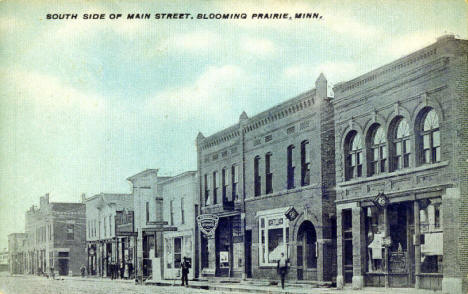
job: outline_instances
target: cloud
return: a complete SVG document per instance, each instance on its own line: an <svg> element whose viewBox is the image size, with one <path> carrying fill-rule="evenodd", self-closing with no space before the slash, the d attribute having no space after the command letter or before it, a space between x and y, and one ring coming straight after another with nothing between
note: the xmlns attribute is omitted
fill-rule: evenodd
<svg viewBox="0 0 468 294"><path fill-rule="evenodd" d="M48 111L61 111L65 109L73 110L78 109L87 112L98 112L104 109L104 99L97 94L83 92L72 86L66 84L56 77L51 75L31 71L13 70L8 71L0 70L4 78L13 91L10 97L14 97L27 103L32 102L37 106Z"/></svg>
<svg viewBox="0 0 468 294"><path fill-rule="evenodd" d="M245 73L240 67L232 65L226 65L219 67L211 66L193 83L178 87L170 88L157 93L148 101L147 105L151 112L164 116L176 118L180 120L201 119L213 118L215 121L222 118L230 108L230 101L234 98L234 94L241 83L245 78Z"/></svg>
<svg viewBox="0 0 468 294"><path fill-rule="evenodd" d="M185 52L205 52L211 50L215 50L219 46L221 42L221 38L216 34L212 32L208 31L196 31L188 33L180 34L175 34L160 43L158 47L158 51L173 51L173 50Z"/></svg>
<svg viewBox="0 0 468 294"><path fill-rule="evenodd" d="M426 30L428 31L423 31L411 33L400 36L393 38L388 39L389 42L384 50L388 54L393 58L398 58L409 54L413 52L429 45L435 42L438 37L444 34L444 32L432 30Z"/></svg>
<svg viewBox="0 0 468 294"><path fill-rule="evenodd" d="M275 44L271 41L267 39L248 38L244 38L240 40L240 46L241 50L252 55L256 55L260 57L265 57L273 55L276 51Z"/></svg>

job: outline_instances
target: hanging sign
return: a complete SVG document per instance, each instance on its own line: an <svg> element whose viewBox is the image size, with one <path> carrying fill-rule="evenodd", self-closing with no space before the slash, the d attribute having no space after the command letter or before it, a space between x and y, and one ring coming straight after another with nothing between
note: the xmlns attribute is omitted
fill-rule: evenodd
<svg viewBox="0 0 468 294"><path fill-rule="evenodd" d="M218 224L219 218L217 215L211 214L203 214L198 216L197 217L197 223L200 230L200 231L204 233L205 235L210 236L214 235L214 233L216 229Z"/></svg>
<svg viewBox="0 0 468 294"><path fill-rule="evenodd" d="M292 207L290 208L286 211L285 215L288 219L289 221L293 221L297 218L298 214L298 212L294 209L296 208Z"/></svg>
<svg viewBox="0 0 468 294"><path fill-rule="evenodd" d="M383 193L379 193L372 201L374 204L376 206L381 209L387 206L388 204L388 200L387 196Z"/></svg>

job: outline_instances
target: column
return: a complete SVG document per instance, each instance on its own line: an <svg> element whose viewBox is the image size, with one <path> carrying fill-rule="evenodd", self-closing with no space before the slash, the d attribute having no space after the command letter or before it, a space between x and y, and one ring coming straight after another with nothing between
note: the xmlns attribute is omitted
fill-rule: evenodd
<svg viewBox="0 0 468 294"><path fill-rule="evenodd" d="M138 236L136 240L136 265L135 263L136 274L139 279L143 276L143 232L140 228L138 231Z"/></svg>
<svg viewBox="0 0 468 294"><path fill-rule="evenodd" d="M389 247L385 245L384 250L384 257L385 265L384 269L385 275L385 288L387 288L390 286L389 283ZM384 208L384 238L390 237L389 236L389 231L388 212L388 208L386 205Z"/></svg>
<svg viewBox="0 0 468 294"><path fill-rule="evenodd" d="M418 289L420 288L420 277L421 257L420 236L420 228L419 207L419 203L416 199L416 201L414 201L414 224L415 228L414 233L414 245L415 267L415 288Z"/></svg>
<svg viewBox="0 0 468 294"><path fill-rule="evenodd" d="M364 285L363 274L365 267L365 234L363 216L361 212L361 207L352 207L352 232L353 242L352 240L353 248L353 272L352 285L353 289L361 289Z"/></svg>
<svg viewBox="0 0 468 294"><path fill-rule="evenodd" d="M208 237L208 269L205 269L205 274L211 276L215 276L216 270L216 247L215 236L213 233L213 236Z"/></svg>
<svg viewBox="0 0 468 294"><path fill-rule="evenodd" d="M342 227L343 229L342 222L342 211L341 209L337 207L337 217L336 221L337 229L337 278L336 280L338 289L342 289L344 285L344 279L343 258L343 238Z"/></svg>

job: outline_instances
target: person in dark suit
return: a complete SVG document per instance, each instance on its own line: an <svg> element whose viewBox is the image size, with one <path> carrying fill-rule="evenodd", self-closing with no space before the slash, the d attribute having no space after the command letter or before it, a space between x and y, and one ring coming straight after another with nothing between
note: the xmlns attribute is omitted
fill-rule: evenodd
<svg viewBox="0 0 468 294"><path fill-rule="evenodd" d="M188 279L189 269L191 268L191 264L190 260L186 257L184 257L181 265L182 271L181 280L182 278L182 286L184 286L184 284L187 288L188 284Z"/></svg>
<svg viewBox="0 0 468 294"><path fill-rule="evenodd" d="M286 276L288 269L288 260L285 256L284 253L281 253L281 257L278 261L277 266L277 271L280 276L282 289L284 289L285 276Z"/></svg>

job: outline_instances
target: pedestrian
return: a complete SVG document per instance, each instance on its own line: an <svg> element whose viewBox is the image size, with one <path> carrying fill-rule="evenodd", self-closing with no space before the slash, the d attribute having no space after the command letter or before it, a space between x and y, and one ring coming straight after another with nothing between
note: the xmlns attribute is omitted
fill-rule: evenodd
<svg viewBox="0 0 468 294"><path fill-rule="evenodd" d="M283 290L284 288L285 276L286 276L288 269L288 259L286 258L284 253L282 251L281 256L282 257L278 260L277 267L278 274L279 274L281 278L281 286Z"/></svg>
<svg viewBox="0 0 468 294"><path fill-rule="evenodd" d="M55 273L54 268L52 265L50 268L50 276L54 281L55 277Z"/></svg>
<svg viewBox="0 0 468 294"><path fill-rule="evenodd" d="M184 286L188 287L188 278L189 270L191 267L191 263L188 257L183 257L183 261L181 266L182 270L182 286Z"/></svg>
<svg viewBox="0 0 468 294"><path fill-rule="evenodd" d="M115 268L114 263L115 262L111 261L109 266L110 276L112 281L114 278L114 274Z"/></svg>
<svg viewBox="0 0 468 294"><path fill-rule="evenodd" d="M81 277L84 278L85 276L85 274L86 268L84 264L80 267Z"/></svg>

